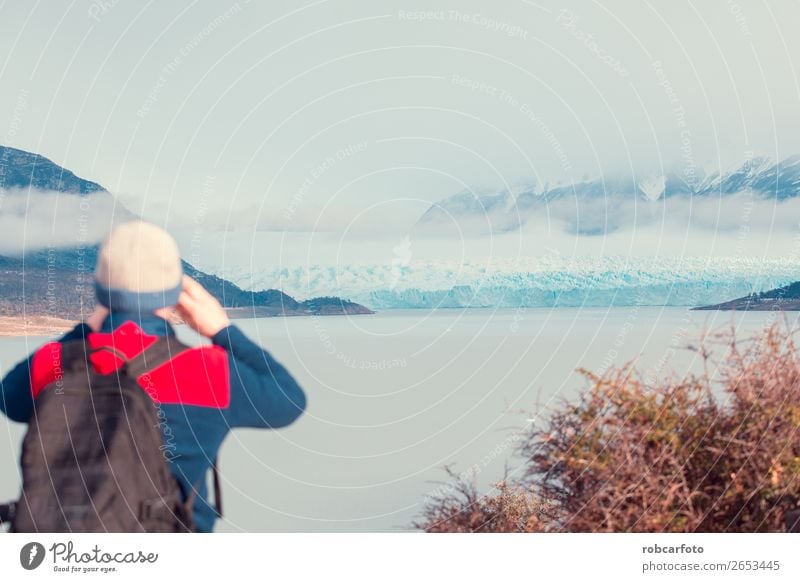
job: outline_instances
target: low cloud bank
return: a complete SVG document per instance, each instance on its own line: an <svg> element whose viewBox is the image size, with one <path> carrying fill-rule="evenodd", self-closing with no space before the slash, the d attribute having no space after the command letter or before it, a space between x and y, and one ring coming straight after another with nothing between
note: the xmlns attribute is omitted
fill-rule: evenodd
<svg viewBox="0 0 800 582"><path fill-rule="evenodd" d="M0 190L0 254L13 255L44 248L56 248L94 244L103 238L114 224L132 219L132 215L109 194L105 192L85 195L25 189L21 190Z"/></svg>

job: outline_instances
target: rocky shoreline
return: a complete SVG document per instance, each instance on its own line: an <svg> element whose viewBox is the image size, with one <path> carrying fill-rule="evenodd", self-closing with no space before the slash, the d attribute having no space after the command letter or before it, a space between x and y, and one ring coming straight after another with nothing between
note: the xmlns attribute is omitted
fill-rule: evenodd
<svg viewBox="0 0 800 582"><path fill-rule="evenodd" d="M17 315L13 316L0 316L0 337L45 336L53 336L61 334L73 328L79 321L72 319L39 315ZM248 319L266 317L317 316L358 315L374 314L374 312L358 304L348 302L344 302L341 306L328 305L312 310L302 310L298 309L286 311L270 307L252 307L226 308L230 320ZM174 325L181 325L185 322L175 317L170 321Z"/></svg>
<svg viewBox="0 0 800 582"><path fill-rule="evenodd" d="M23 316L0 316L0 336L51 336L60 334L67 331L76 325L77 321L62 318L46 316Z"/></svg>

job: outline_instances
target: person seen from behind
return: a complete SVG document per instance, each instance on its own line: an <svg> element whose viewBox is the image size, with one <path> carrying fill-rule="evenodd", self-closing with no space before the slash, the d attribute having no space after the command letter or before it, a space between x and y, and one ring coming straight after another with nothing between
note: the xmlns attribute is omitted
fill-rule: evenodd
<svg viewBox="0 0 800 582"><path fill-rule="evenodd" d="M292 424L306 408L306 395L289 372L230 321L220 302L195 280L184 275L177 245L166 231L150 223L135 221L116 226L100 247L95 274L96 311L57 341L45 344L7 374L0 385L0 411L14 421L30 424L22 452L23 493L8 511L13 531L212 531L221 509L218 486L212 503L206 482L211 472L217 485L216 461L220 448L231 429L242 427L276 429ZM210 345L188 347L177 340L170 320L174 311L196 332L210 340Z"/></svg>

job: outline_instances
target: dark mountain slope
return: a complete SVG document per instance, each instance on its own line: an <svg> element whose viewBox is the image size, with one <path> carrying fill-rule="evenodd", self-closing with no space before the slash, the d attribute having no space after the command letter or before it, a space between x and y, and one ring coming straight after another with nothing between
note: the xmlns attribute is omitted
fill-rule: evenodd
<svg viewBox="0 0 800 582"><path fill-rule="evenodd" d="M68 193L87 194L107 191L99 184L80 178L70 171L56 164L50 160L40 155L0 145L0 188L11 189L17 188L24 189L30 188Z"/></svg>
<svg viewBox="0 0 800 582"><path fill-rule="evenodd" d="M97 257L97 245L27 251L23 256L0 255L0 315L46 315L76 320L85 315L94 305L93 282L92 275ZM299 302L277 290L247 291L227 280L201 271L184 261L184 272L198 280L236 316L365 314L372 312L363 306L337 298L323 298ZM31 196L37 195L38 191L54 191L77 196L113 196L99 184L82 179L44 157L20 150L0 146L0 189L32 189Z"/></svg>

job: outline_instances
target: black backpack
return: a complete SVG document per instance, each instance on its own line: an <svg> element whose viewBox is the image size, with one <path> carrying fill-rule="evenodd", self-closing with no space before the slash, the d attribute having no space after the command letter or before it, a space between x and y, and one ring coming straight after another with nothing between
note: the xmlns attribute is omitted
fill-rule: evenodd
<svg viewBox="0 0 800 582"><path fill-rule="evenodd" d="M185 499L162 451L162 436L156 403L138 383L137 378L188 348L173 338L160 338L139 355L129 360L109 345L98 349L111 351L125 363L109 375L99 375L87 361L92 352L83 340L67 341L62 346L62 379L45 388L38 396L22 449L22 495L15 508L12 524L12 532L189 532L193 530L192 507L195 495L192 491Z"/></svg>

